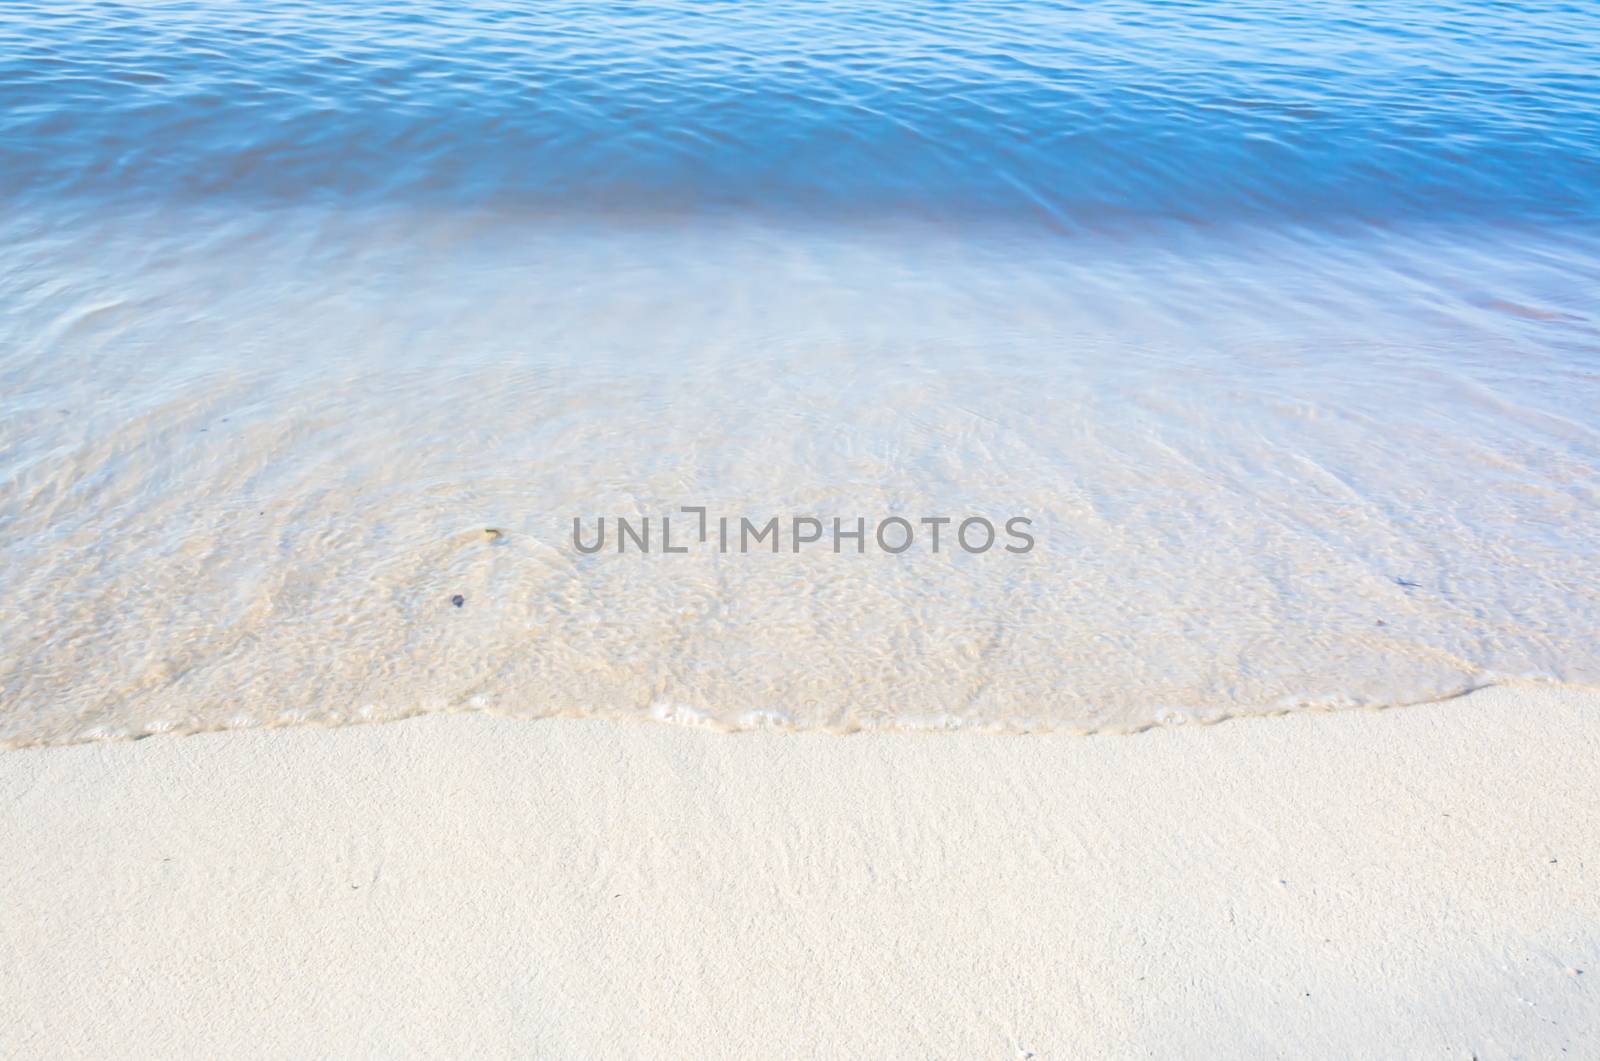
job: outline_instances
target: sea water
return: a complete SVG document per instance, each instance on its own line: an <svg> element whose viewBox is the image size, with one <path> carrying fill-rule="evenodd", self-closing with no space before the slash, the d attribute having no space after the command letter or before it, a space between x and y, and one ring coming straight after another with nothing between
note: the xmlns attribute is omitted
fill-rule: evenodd
<svg viewBox="0 0 1600 1061"><path fill-rule="evenodd" d="M19 745L299 722L338 723L440 711L656 718L716 726L1118 731L1261 712L1430 701L1500 681L1600 682L1600 11L1596 4L879 2L351 4L13 2L0 12L0 743Z"/></svg>

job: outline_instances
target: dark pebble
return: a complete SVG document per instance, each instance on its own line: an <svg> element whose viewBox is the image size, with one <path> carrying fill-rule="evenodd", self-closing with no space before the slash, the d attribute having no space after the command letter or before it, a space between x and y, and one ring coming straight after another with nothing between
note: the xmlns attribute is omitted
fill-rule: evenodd
<svg viewBox="0 0 1600 1061"><path fill-rule="evenodd" d="M465 599L463 595L458 594L451 597L451 602L456 608L464 607Z"/></svg>

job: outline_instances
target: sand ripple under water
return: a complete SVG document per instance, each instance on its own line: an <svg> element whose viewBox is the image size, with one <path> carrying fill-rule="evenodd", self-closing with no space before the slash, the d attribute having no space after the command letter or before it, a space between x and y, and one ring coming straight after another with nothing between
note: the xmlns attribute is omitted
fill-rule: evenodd
<svg viewBox="0 0 1600 1061"><path fill-rule="evenodd" d="M305 721L343 722L439 711L654 717L719 726L1064 728L1105 731L1282 709L1413 703L1508 679L1600 683L1600 556L1593 517L1600 499L1600 350L1591 292L1600 288L1594 242L1510 229L1349 235L1248 230L1077 241L910 225L798 230L751 223L601 227L491 212L153 211L12 232L5 282L0 574L0 741L21 744ZM695 505L732 517L1028 517L1035 547L1026 554L917 546L899 555L809 548L690 553L578 552L573 519L659 517Z"/></svg>

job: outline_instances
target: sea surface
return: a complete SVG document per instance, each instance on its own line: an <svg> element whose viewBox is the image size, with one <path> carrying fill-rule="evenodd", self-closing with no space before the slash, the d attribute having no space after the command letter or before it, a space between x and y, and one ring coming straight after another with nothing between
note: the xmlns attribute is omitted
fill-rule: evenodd
<svg viewBox="0 0 1600 1061"><path fill-rule="evenodd" d="M0 741L15 746L293 723L335 724L436 712L653 718L718 727L1119 731L1301 709L1406 705L1509 681L1600 685L1600 3L854 1L643 3L24 2L0 4Z"/></svg>

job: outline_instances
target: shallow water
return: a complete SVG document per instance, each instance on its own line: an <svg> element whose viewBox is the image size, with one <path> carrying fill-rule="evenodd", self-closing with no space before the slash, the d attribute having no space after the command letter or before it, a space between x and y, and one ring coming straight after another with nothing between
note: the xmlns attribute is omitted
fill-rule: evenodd
<svg viewBox="0 0 1600 1061"><path fill-rule="evenodd" d="M341 722L447 710L658 717L716 725L1112 730L1302 707L1403 704L1509 679L1600 683L1600 210L1600 18L1592 6L981 4L542 5L536 11L409 4L357 14L325 4L12 5L0 18L0 653L0 743L28 744L298 721ZM1032 550L970 552L950 538L969 517L1027 518ZM866 521L866 540L792 545L794 517ZM779 552L737 547L739 518L780 521ZM652 551L617 551L616 516L653 523ZM872 528L898 515L916 534L905 553L887 553ZM583 554L571 534L606 517L607 549ZM700 543L682 507L705 506L713 531ZM734 547L718 548L716 516L733 519ZM950 517L937 553L923 517ZM662 552L661 516L688 553Z"/></svg>

